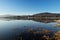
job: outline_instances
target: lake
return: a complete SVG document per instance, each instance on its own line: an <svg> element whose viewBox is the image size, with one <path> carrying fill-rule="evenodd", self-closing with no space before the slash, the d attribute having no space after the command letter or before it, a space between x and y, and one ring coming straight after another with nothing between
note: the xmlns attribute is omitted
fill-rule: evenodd
<svg viewBox="0 0 60 40"><path fill-rule="evenodd" d="M33 37L34 38L33 36L28 36L28 35L32 35L30 32L33 32L29 30L34 30L35 33L38 34L40 33L40 37L42 34L40 33L40 31L42 31L42 30L49 30L50 33L49 35L51 35L50 37L52 37L54 35L54 32L56 32L60 30L60 27L56 26L57 23L56 22L49 22L50 23L38 22L38 21L34 21L34 20L9 20L7 19L6 21L4 18L3 20L0 20L0 40L34 40L31 37ZM35 40L37 40L37 39L40 40L39 39L35 37ZM36 33L37 31L39 31L39 33ZM22 35L22 39L20 39ZM42 39L40 38L42 40ZM30 31L30 32L29 31ZM43 34L44 35L44 34ZM38 37L38 36L37 37ZM20 38L19 37L20 37Z"/></svg>

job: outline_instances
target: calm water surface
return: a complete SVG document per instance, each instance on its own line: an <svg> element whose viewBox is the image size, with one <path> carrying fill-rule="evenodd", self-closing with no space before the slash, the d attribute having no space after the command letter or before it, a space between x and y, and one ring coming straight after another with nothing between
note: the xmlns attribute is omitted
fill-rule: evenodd
<svg viewBox="0 0 60 40"><path fill-rule="evenodd" d="M20 33L18 32L23 32L30 28L37 29L35 28L40 28L42 31L42 29L46 29L51 31L54 32L60 30L60 27L57 27L56 24L58 23L54 22L46 23L34 21L32 20L12 20L10 21L0 20L0 39L3 40L8 40L8 38L10 38L14 37Z"/></svg>

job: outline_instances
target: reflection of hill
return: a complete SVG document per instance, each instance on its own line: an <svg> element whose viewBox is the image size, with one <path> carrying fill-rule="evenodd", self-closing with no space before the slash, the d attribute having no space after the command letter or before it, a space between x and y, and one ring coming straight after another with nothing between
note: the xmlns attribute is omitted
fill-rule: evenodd
<svg viewBox="0 0 60 40"><path fill-rule="evenodd" d="M4 18L0 19L1 20L7 21L18 20L32 20L38 22L48 23L51 22L56 22L53 20L48 20L36 19L26 19L20 18L22 19L16 18Z"/></svg>
<svg viewBox="0 0 60 40"><path fill-rule="evenodd" d="M54 20L43 20L31 19L34 21L46 23L55 22Z"/></svg>

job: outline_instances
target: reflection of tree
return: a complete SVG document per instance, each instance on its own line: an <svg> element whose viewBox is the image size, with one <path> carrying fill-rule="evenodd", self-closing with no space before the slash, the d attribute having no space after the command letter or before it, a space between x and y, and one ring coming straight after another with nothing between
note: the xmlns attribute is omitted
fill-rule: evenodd
<svg viewBox="0 0 60 40"><path fill-rule="evenodd" d="M31 19L31 20L39 22L49 23L50 22L54 22L54 20L47 20L39 19L41 20L37 19Z"/></svg>
<svg viewBox="0 0 60 40"><path fill-rule="evenodd" d="M28 19L28 16L13 16L9 17L4 17L2 18L7 20L5 21L17 20L22 20L20 19L25 20L31 20L39 22L49 23L50 22L54 22L54 20L47 19L38 17L29 17ZM1 18L0 17L0 19L1 19Z"/></svg>

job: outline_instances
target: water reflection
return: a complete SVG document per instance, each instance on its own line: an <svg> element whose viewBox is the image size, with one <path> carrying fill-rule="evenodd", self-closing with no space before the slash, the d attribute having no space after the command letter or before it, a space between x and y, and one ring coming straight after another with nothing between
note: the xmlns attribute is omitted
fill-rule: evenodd
<svg viewBox="0 0 60 40"><path fill-rule="evenodd" d="M59 37L58 35L60 34L59 31L60 33L60 28L56 26L56 28L54 28L54 25L58 24L53 20L42 20L30 19L26 20L28 19L21 20L17 19L19 20L15 19L3 19L1 20L0 21L0 40L59 40L60 35ZM3 21L2 22L2 20L3 20ZM47 24L46 25L46 23L47 23ZM57 36L56 37L56 35L57 35Z"/></svg>

